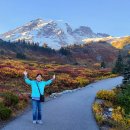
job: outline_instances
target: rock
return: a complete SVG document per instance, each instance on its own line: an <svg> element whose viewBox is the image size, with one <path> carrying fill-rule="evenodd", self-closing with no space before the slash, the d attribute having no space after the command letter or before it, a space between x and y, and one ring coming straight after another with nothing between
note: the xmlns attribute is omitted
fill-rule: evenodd
<svg viewBox="0 0 130 130"><path fill-rule="evenodd" d="M60 93L53 93L49 96L52 98L55 98L61 95Z"/></svg>
<svg viewBox="0 0 130 130"><path fill-rule="evenodd" d="M113 108L109 108L108 111L111 112L113 111Z"/></svg>
<svg viewBox="0 0 130 130"><path fill-rule="evenodd" d="M78 89L70 90L66 90L62 92L58 93L53 93L49 96L52 98L55 98L63 94L71 93L81 89L82 88L76 88Z"/></svg>
<svg viewBox="0 0 130 130"><path fill-rule="evenodd" d="M106 119L108 118L107 114L103 114L103 118Z"/></svg>
<svg viewBox="0 0 130 130"><path fill-rule="evenodd" d="M96 99L96 101L94 102L101 104L105 101L102 99Z"/></svg>

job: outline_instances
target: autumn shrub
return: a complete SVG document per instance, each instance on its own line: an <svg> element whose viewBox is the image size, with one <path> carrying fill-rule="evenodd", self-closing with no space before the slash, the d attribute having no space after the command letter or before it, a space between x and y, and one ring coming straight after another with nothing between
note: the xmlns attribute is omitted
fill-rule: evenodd
<svg viewBox="0 0 130 130"><path fill-rule="evenodd" d="M100 106L102 105L96 102L93 104L93 111L95 115L96 121L100 124L102 124L104 120L103 117L103 108Z"/></svg>
<svg viewBox="0 0 130 130"><path fill-rule="evenodd" d="M126 117L125 112L125 110L120 106L118 106L114 108L112 112L112 116L113 126L117 129L121 128L119 129L123 130L129 130L130 128L130 118Z"/></svg>
<svg viewBox="0 0 130 130"><path fill-rule="evenodd" d="M5 94L4 92L4 102L5 106L15 106L18 102L19 101L18 96L10 92L6 92Z"/></svg>
<svg viewBox="0 0 130 130"><path fill-rule="evenodd" d="M111 101L116 101L116 93L112 90L100 90L97 94L97 96L96 97L100 99Z"/></svg>
<svg viewBox="0 0 130 130"><path fill-rule="evenodd" d="M76 79L80 86L84 86L88 84L89 82L90 81L86 78L81 77L77 77Z"/></svg>
<svg viewBox="0 0 130 130"><path fill-rule="evenodd" d="M34 62L32 62L21 60L7 60L9 59L5 60L1 61L0 66L0 74L1 72L0 79L0 86L6 86L6 88L13 89L14 89L17 91L16 89L30 92L30 90L24 82L23 77L23 71L26 69L28 71L30 80L31 79L34 79L37 73L42 73L44 78L42 79L46 80L50 79L55 72L56 76L56 79L49 89L46 90L46 92L50 94L54 92L58 92L70 89L74 89L80 87L82 87L100 78L107 78L101 76L109 76L111 75L110 71L112 71L110 69L92 70L83 66L77 66L66 64L67 65L50 64L46 64ZM5 81L6 79L6 83Z"/></svg>
<svg viewBox="0 0 130 130"><path fill-rule="evenodd" d="M11 109L3 105L5 104L1 103L0 104L0 120L6 120L11 117L12 112Z"/></svg>
<svg viewBox="0 0 130 130"><path fill-rule="evenodd" d="M106 120L108 126L108 124L110 124L111 130L113 129L114 130L129 130L130 128L130 85L127 84L127 85L124 86L124 84L122 87L111 90L102 90L97 93L97 98L102 99L104 100L102 105L98 105L96 106L101 106L101 108L99 107L94 107L98 109L95 109L96 111L93 111L96 113L95 116L97 119L103 121L102 118L102 113L101 115L98 111L102 110L100 109L106 110L106 108L113 108L112 113L112 114L111 118L110 118ZM98 112L98 117L97 115ZM92 109L94 110L94 108ZM99 122L100 124L100 121Z"/></svg>
<svg viewBox="0 0 130 130"><path fill-rule="evenodd" d="M113 107L113 103L111 101L105 100L104 99L103 106L106 108L112 108Z"/></svg>
<svg viewBox="0 0 130 130"><path fill-rule="evenodd" d="M112 111L112 120L114 121L114 125L117 126L122 126L120 127L126 128L128 124L127 121L127 120L124 115L125 115L124 109L122 107L118 106Z"/></svg>
<svg viewBox="0 0 130 130"><path fill-rule="evenodd" d="M59 92L60 91L58 87L58 91L55 90L51 87L52 88L48 87L45 89L45 92L48 96L48 94L51 95L52 93Z"/></svg>
<svg viewBox="0 0 130 130"><path fill-rule="evenodd" d="M115 108L112 113L112 119L117 122L123 122L124 118L124 109L123 109L119 106Z"/></svg>
<svg viewBox="0 0 130 130"><path fill-rule="evenodd" d="M17 105L18 106L16 106L18 110L22 110L23 109L27 106L27 102L24 100L20 100Z"/></svg>
<svg viewBox="0 0 130 130"><path fill-rule="evenodd" d="M18 99L19 101L23 100L24 101L27 103L29 102L29 95L25 94L20 94L22 93L18 94Z"/></svg>

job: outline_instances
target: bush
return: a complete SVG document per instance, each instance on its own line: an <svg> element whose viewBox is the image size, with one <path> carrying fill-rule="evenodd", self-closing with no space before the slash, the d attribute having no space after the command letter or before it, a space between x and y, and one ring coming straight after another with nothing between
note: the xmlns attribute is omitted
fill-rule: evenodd
<svg viewBox="0 0 130 130"><path fill-rule="evenodd" d="M116 93L112 90L100 90L97 94L97 98L110 101L116 101Z"/></svg>
<svg viewBox="0 0 130 130"><path fill-rule="evenodd" d="M89 80L85 78L81 77L77 77L76 80L79 84L80 86L84 86L88 84L89 82Z"/></svg>
<svg viewBox="0 0 130 130"><path fill-rule="evenodd" d="M0 102L0 108L4 107L4 106L3 102Z"/></svg>
<svg viewBox="0 0 130 130"><path fill-rule="evenodd" d="M117 104L121 106L123 108L124 108L126 114L129 114L130 112L130 85L126 84L127 85L122 86L122 88L118 93L116 97L117 99Z"/></svg>
<svg viewBox="0 0 130 130"><path fill-rule="evenodd" d="M18 104L17 105L17 109L21 109L20 110L25 108L27 106L27 102L23 100L20 100Z"/></svg>
<svg viewBox="0 0 130 130"><path fill-rule="evenodd" d="M12 112L10 108L5 107L3 103L0 103L0 120L6 120L11 117Z"/></svg>
<svg viewBox="0 0 130 130"><path fill-rule="evenodd" d="M7 92L5 93L4 94L4 102L5 106L15 106L19 101L18 96L11 93L12 92Z"/></svg>
<svg viewBox="0 0 130 130"><path fill-rule="evenodd" d="M112 112L112 119L114 123L114 125L119 126L124 128L129 127L127 121L127 120L124 115L125 113L124 114L124 109L119 106L117 106Z"/></svg>
<svg viewBox="0 0 130 130"><path fill-rule="evenodd" d="M2 55L6 54L5 53L4 50L1 50L0 53Z"/></svg>
<svg viewBox="0 0 130 130"><path fill-rule="evenodd" d="M113 103L110 101L105 100L102 104L105 108L108 108L113 107Z"/></svg>
<svg viewBox="0 0 130 130"><path fill-rule="evenodd" d="M93 110L96 114L99 113L97 114L102 114L103 110L101 106L102 105L98 103L94 103L93 106Z"/></svg>
<svg viewBox="0 0 130 130"><path fill-rule="evenodd" d="M71 52L68 50L64 48L61 48L59 51L59 53L66 56L71 55Z"/></svg>
<svg viewBox="0 0 130 130"><path fill-rule="evenodd" d="M120 92L117 96L117 103L122 106L125 110L125 113L128 114L130 113L130 95L129 91L125 90L124 92Z"/></svg>
<svg viewBox="0 0 130 130"><path fill-rule="evenodd" d="M101 104L98 103L94 103L93 106L93 111L95 115L96 121L100 124L102 124L104 122L103 115L103 107L102 109Z"/></svg>
<svg viewBox="0 0 130 130"><path fill-rule="evenodd" d="M26 55L21 53L17 53L16 56L16 58L21 59L26 59Z"/></svg>

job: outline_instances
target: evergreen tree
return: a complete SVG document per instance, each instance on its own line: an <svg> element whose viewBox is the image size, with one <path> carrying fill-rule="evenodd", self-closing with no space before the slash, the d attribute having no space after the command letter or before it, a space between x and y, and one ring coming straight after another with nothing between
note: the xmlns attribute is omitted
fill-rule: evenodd
<svg viewBox="0 0 130 130"><path fill-rule="evenodd" d="M0 55L4 55L5 54L4 50L1 50L0 53Z"/></svg>
<svg viewBox="0 0 130 130"><path fill-rule="evenodd" d="M60 48L59 53L66 56L71 55L71 52L65 48L61 47L63 48Z"/></svg>
<svg viewBox="0 0 130 130"><path fill-rule="evenodd" d="M128 51L127 59L126 60L126 64L125 64L123 76L124 76L123 83L123 84L128 83L130 83L130 56Z"/></svg>
<svg viewBox="0 0 130 130"><path fill-rule="evenodd" d="M121 73L119 74L123 73L124 66L123 59L120 52L119 52L117 60L114 68L113 69L113 73Z"/></svg>
<svg viewBox="0 0 130 130"><path fill-rule="evenodd" d="M106 68L106 65L104 61L102 61L101 64L101 68Z"/></svg>
<svg viewBox="0 0 130 130"><path fill-rule="evenodd" d="M16 58L21 59L26 59L26 55L22 53L17 53L16 56Z"/></svg>

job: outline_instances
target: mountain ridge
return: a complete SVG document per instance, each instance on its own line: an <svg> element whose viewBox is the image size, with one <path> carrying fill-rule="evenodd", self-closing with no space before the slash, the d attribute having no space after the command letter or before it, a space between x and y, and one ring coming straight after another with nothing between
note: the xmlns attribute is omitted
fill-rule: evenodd
<svg viewBox="0 0 130 130"><path fill-rule="evenodd" d="M79 44L83 43L83 39L87 38L104 37L109 36L108 34L100 33L94 33L90 27L86 26L80 26L77 28L73 29L68 23L61 21L47 20L49 21L47 21L40 18L39 19L33 20L27 23L22 26L16 28L0 35L0 38L7 41L13 41L24 40L27 42L37 42L42 46L43 43L47 43L49 47L56 49L58 49L61 47L73 44Z"/></svg>

